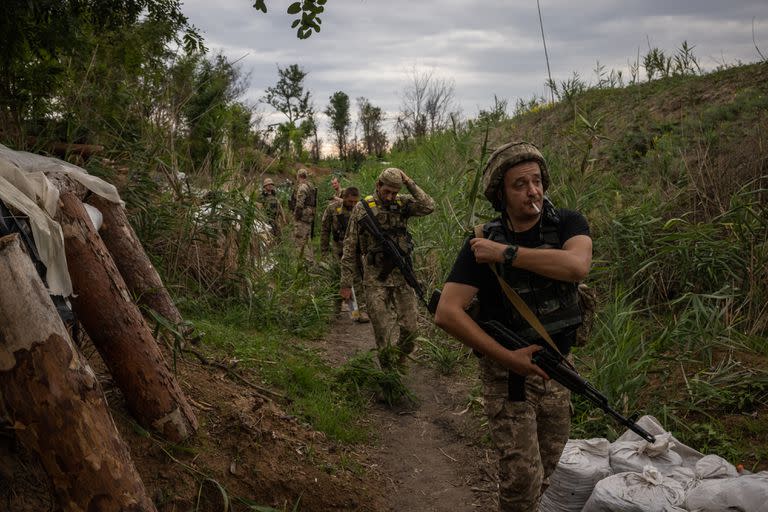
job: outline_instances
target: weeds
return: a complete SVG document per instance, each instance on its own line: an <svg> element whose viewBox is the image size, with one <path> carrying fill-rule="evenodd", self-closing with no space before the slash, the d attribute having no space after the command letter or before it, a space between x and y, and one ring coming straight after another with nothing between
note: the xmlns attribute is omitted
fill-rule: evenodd
<svg viewBox="0 0 768 512"><path fill-rule="evenodd" d="M377 351L367 351L348 360L337 372L335 378L337 384L351 396L356 396L360 400L366 402L373 399L380 400L391 406L401 402L404 400L414 402L415 398L411 391L406 387L402 380L402 375L395 369L381 369L375 359Z"/></svg>
<svg viewBox="0 0 768 512"><path fill-rule="evenodd" d="M440 340L432 341L426 338L420 338L420 345L423 349L429 360L441 374L448 375L454 372L457 367L467 360L470 354L463 346L456 347L457 342L444 341Z"/></svg>

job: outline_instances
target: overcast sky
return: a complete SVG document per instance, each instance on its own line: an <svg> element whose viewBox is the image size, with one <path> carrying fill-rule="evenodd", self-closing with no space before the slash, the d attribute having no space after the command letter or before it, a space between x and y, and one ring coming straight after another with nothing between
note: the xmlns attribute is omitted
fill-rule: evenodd
<svg viewBox="0 0 768 512"><path fill-rule="evenodd" d="M241 70L251 75L245 99L255 104L277 80L277 67L298 64L309 73L306 82L318 111L323 111L334 91L345 91L352 100L363 95L386 112L391 121L399 110L402 93L415 69L455 82L455 95L465 117L474 117L480 108L492 106L494 95L509 101L510 114L517 99L548 94L545 84L547 72L535 0L328 0L320 33L299 41L290 25L294 17L285 13L289 0L266 0L269 11L266 15L252 8L253 0L187 0L181 9L202 33L212 54L220 51L231 59L240 59ZM721 63L754 62L760 59L752 39L753 18L757 42L764 56L768 54L768 2L764 0L613 0L540 0L545 34L553 79L561 81L577 71L585 81L594 82L596 60L610 69L621 69L628 77L628 63L647 53L649 44L671 54L687 39L703 68L712 69ZM260 110L268 114L272 108L262 104Z"/></svg>

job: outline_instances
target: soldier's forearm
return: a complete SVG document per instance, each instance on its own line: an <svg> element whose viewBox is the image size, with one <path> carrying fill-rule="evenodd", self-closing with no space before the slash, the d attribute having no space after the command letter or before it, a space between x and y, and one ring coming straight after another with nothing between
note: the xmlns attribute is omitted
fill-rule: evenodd
<svg viewBox="0 0 768 512"><path fill-rule="evenodd" d="M426 215L430 213L434 210L434 200L415 183L412 179L408 179L405 183L407 188L413 197L414 202L412 205L412 212L414 216Z"/></svg>

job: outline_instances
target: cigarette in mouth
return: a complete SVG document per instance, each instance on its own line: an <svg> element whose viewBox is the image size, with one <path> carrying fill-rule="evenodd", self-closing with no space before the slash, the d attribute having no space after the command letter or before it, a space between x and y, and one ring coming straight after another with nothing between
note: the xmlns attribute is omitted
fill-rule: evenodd
<svg viewBox="0 0 768 512"><path fill-rule="evenodd" d="M532 207L534 208L537 213L540 213L541 211L538 206L534 203L532 203Z"/></svg>

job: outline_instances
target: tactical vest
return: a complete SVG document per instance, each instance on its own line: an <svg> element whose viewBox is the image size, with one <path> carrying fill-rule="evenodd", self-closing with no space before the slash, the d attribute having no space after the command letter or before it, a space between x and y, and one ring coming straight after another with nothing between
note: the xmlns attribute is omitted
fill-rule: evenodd
<svg viewBox="0 0 768 512"><path fill-rule="evenodd" d="M265 210L268 219L272 221L276 219L278 214L278 199L275 194L270 194L262 192L262 197Z"/></svg>
<svg viewBox="0 0 768 512"><path fill-rule="evenodd" d="M582 315L578 294L578 284L551 279L529 271L507 265L497 264L497 269L506 282L517 292L539 319L549 334L553 335L575 329L582 323ZM543 249L548 248L563 248L558 233L559 217L553 208L549 215L542 215L539 244L533 247L527 245L523 247ZM507 309L512 316L506 323L521 336L528 341L538 340L540 336L518 312L514 306L509 303ZM498 219L487 223L483 227L484 236L489 239L504 244L514 243L514 233L510 241L502 221Z"/></svg>
<svg viewBox="0 0 768 512"><path fill-rule="evenodd" d="M404 255L410 255L413 250L413 244L411 236L407 231L406 221L408 206L398 195L395 200L386 205L380 204L372 194L363 199L369 206L374 216L379 222L383 231L390 239L396 243ZM380 243L371 236L367 247L361 247L366 254L369 264L381 265L380 260L383 254L383 249Z"/></svg>
<svg viewBox="0 0 768 512"><path fill-rule="evenodd" d="M305 207L312 207L312 208L316 207L317 203L317 188L310 186L310 190L307 196L305 203Z"/></svg>
<svg viewBox="0 0 768 512"><path fill-rule="evenodd" d="M342 242L344 238L349 221L351 212L345 208L344 208L343 204L336 207L334 210L332 221L332 237L335 242Z"/></svg>

